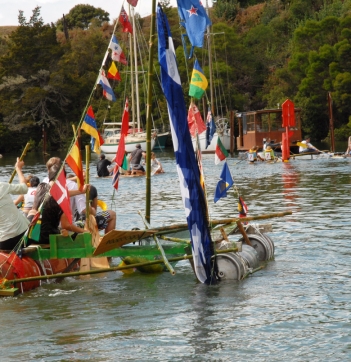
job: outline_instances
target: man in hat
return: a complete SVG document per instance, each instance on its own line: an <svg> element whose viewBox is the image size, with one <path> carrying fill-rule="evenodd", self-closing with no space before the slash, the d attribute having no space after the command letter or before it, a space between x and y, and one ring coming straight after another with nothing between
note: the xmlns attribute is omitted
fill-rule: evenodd
<svg viewBox="0 0 351 362"><path fill-rule="evenodd" d="M145 156L145 152L141 149L141 145L140 144L136 144L136 149L131 153L129 157L131 170L132 170L132 174L142 173L146 172L145 171L144 167L140 164L142 157Z"/></svg>
<svg viewBox="0 0 351 362"><path fill-rule="evenodd" d="M107 167L111 165L111 161L110 161L106 159L104 154L100 154L100 159L97 164L97 174L99 177L103 177L110 176L110 171Z"/></svg>
<svg viewBox="0 0 351 362"><path fill-rule="evenodd" d="M310 136L305 136L305 140L300 143L302 144L299 148L299 153L306 153L304 152L313 153L320 153L322 152L310 143Z"/></svg>

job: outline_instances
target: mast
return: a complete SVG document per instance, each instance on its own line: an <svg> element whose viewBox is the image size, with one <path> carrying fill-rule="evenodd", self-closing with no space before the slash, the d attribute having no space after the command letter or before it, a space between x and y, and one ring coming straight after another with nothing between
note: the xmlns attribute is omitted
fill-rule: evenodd
<svg viewBox="0 0 351 362"><path fill-rule="evenodd" d="M210 25L208 25L207 28L208 51L209 69L210 89L210 103L212 115L214 116L214 95L213 84L212 65L211 46L211 32ZM206 12L209 17L209 13L208 0L206 0Z"/></svg>
<svg viewBox="0 0 351 362"><path fill-rule="evenodd" d="M134 62L135 80L135 84L136 104L136 114L137 128L139 131L140 127L140 113L139 94L138 73L137 55L136 40L136 35L135 18L134 7L132 7L132 11L133 31L133 36L134 56Z"/></svg>
<svg viewBox="0 0 351 362"><path fill-rule="evenodd" d="M133 34L129 34L129 38L130 58L130 62L131 82L131 92L132 110L132 122L133 136L135 133L135 105L134 92L133 73L133 47L134 29L133 30ZM129 13L131 16L131 7L129 3Z"/></svg>
<svg viewBox="0 0 351 362"><path fill-rule="evenodd" d="M152 100L152 95L153 61L155 34L156 3L156 0L152 0L152 5L151 22L150 29L149 52L148 77L147 100L146 126L147 133L146 148L146 199L145 218L149 224L150 223L151 195L151 131L151 122Z"/></svg>

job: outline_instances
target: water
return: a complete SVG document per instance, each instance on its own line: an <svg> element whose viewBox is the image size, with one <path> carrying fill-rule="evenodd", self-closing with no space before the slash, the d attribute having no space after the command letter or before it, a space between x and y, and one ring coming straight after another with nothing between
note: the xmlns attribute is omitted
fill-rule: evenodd
<svg viewBox="0 0 351 362"><path fill-rule="evenodd" d="M189 264L183 261L176 266L176 274L147 275L138 273L131 275L114 272L94 276L89 279L69 278L58 284L50 283L18 297L0 299L2 330L1 361L249 361L346 361L351 359L350 314L351 281L350 262L350 219L351 163L349 159L304 161L298 160L287 163L249 165L233 157L228 163L236 184L248 206L250 216L292 210L292 216L267 220L273 224L272 237L276 245L275 261L270 262L265 269L240 282L225 282L210 287L197 283ZM166 173L152 178L152 205L151 224L156 226L185 221L173 154L158 154ZM117 210L117 228L142 227L142 221L137 211L144 211L144 178L125 178L120 181L119 192L112 203L111 179L96 179L91 171L91 181L98 189L100 197ZM236 201L231 193L216 204L211 201L222 165L214 165L214 155L203 155L212 218L237 216ZM28 157L25 173L32 172L42 177L46 174L43 162L38 155L33 154ZM15 157L7 156L0 160L0 181L8 181ZM96 161L94 157L91 166L93 172Z"/></svg>

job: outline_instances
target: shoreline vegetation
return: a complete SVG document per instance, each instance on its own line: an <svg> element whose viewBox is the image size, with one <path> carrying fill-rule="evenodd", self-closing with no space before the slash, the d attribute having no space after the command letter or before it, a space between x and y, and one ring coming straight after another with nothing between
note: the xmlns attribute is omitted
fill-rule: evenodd
<svg viewBox="0 0 351 362"><path fill-rule="evenodd" d="M311 4L278 1L256 2L242 2L218 0L210 11L212 22L212 49L215 62L213 69L216 84L225 105L221 112L228 113L232 110L245 111L279 107L288 98L303 110L302 119L303 134L310 134L313 142L327 141L329 136L329 112L327 98L328 91L332 96L336 141L346 141L351 134L351 125L349 103L351 96L350 65L347 49L351 48L351 1L318 1ZM34 8L31 17L19 11L19 25L0 26L0 153L16 151L29 141L33 148L43 149L43 141L47 150L57 150L67 147L72 137L72 124L77 125L82 117L87 99L96 80L96 71L100 66L118 14L109 14L102 9L87 5L78 5L65 14L66 24L59 18L56 23L47 24L40 14L40 7ZM162 4L171 26L184 93L188 100L188 82L187 70L192 68L194 59L185 60L181 37L184 32L180 27L177 9L171 7L168 0L162 0ZM101 90L97 89L94 94L93 101L98 127L106 120L119 121L123 110L125 97L123 83L116 81L112 85L118 101L111 104L102 98ZM154 76L154 89L162 117L168 119L166 103L158 81ZM136 14L137 24L145 38L140 41L146 48L150 25L150 16L143 18ZM118 25L116 35L125 53L129 54L128 36ZM207 49L196 48L196 58L201 59L204 72L208 78ZM146 120L146 110L141 110L141 121L144 127ZM89 144L89 136L83 135L82 144ZM122 77L128 77L128 67L121 71ZM141 94L140 104L147 104ZM199 108L202 113L203 104L199 101ZM89 15L83 17L85 10Z"/></svg>

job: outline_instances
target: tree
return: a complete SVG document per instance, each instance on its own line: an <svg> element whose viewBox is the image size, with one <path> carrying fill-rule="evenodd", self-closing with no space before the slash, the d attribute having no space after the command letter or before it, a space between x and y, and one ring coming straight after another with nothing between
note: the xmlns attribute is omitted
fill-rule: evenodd
<svg viewBox="0 0 351 362"><path fill-rule="evenodd" d="M79 4L72 8L69 13L65 15L65 21L66 19L68 29L79 28L84 29L88 29L93 22L97 26L101 26L103 22L109 22L109 13L100 8L95 8L94 6L86 4ZM57 25L62 31L63 27L63 23L62 19L57 21Z"/></svg>

